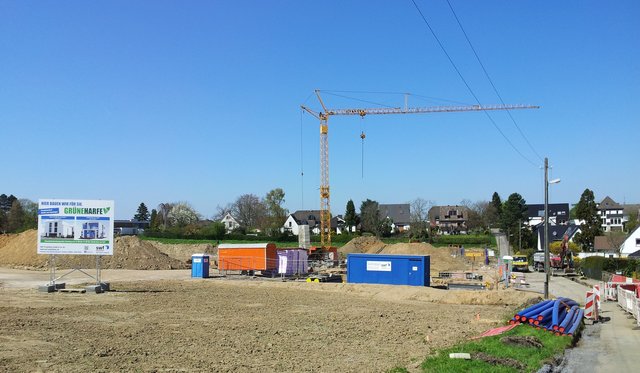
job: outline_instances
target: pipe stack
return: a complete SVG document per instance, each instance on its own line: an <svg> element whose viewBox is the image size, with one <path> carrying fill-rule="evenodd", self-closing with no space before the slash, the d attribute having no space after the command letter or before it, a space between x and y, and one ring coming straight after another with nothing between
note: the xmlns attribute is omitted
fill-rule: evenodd
<svg viewBox="0 0 640 373"><path fill-rule="evenodd" d="M528 324L538 329L545 329L556 335L565 335L572 336L582 321L584 312L574 300L562 297L555 300L546 300L524 309L516 314L509 322L511 324Z"/></svg>

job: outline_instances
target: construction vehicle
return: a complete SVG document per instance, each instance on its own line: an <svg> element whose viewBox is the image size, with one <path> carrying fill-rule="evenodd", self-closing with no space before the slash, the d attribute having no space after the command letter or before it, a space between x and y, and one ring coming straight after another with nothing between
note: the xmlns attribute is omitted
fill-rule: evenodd
<svg viewBox="0 0 640 373"><path fill-rule="evenodd" d="M549 253L549 263L552 274L561 274L570 275L575 273L573 258L573 253L569 250L568 237L566 234L562 241L560 254L555 254ZM534 268L537 271L544 271L545 265L545 252L537 252L533 254Z"/></svg>
<svg viewBox="0 0 640 373"><path fill-rule="evenodd" d="M363 118L367 115L400 114L434 113L449 112L483 111L481 112L500 110L529 109L536 109L540 106L522 105L492 105L484 106L478 105L456 106L408 107L408 94L405 94L405 103L404 108L359 108L337 109L328 109L325 105L320 95L320 90L314 90L323 111L317 112L301 104L301 108L316 118L320 121L320 162L321 172L320 189L320 225L321 245L318 254L325 250L331 249L331 223L329 173L328 121L329 117L338 115L355 116L359 116ZM364 131L360 136L364 140Z"/></svg>
<svg viewBox="0 0 640 373"><path fill-rule="evenodd" d="M528 259L526 255L517 254L512 256L513 257L512 264L512 271L527 272L529 271L529 268Z"/></svg>

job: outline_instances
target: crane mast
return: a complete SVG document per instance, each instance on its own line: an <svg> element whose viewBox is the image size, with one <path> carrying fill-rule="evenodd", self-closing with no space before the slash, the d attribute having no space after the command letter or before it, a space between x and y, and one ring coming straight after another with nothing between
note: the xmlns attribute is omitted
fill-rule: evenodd
<svg viewBox="0 0 640 373"><path fill-rule="evenodd" d="M331 220L330 197L329 170L328 120L330 116L353 116L357 115L363 117L367 115L406 114L452 112L481 111L512 110L521 109L536 109L540 106L530 105L495 105L441 106L419 107L408 107L406 103L404 108L363 108L329 109L324 104L319 90L314 91L322 107L322 112L317 112L303 105L301 107L320 121L320 198L321 248L327 248L331 246Z"/></svg>

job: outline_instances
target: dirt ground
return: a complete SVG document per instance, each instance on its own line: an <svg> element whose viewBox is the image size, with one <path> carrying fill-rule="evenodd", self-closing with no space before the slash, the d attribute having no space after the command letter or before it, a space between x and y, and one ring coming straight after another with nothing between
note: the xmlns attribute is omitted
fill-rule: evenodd
<svg viewBox="0 0 640 373"><path fill-rule="evenodd" d="M385 371L399 365L415 368L433 350L479 334L497 325L515 309L533 295L509 291L476 292L397 286L269 281L238 276L227 278L111 282L112 292L101 294L38 293L35 289L0 288L0 371L40 371L63 372L88 371L189 371L250 372L258 371L369 372Z"/></svg>
<svg viewBox="0 0 640 373"><path fill-rule="evenodd" d="M190 268L189 261L193 253L205 253L217 255L217 250L212 244L165 244L153 241L142 240L135 236L116 237L114 255L110 256L103 256L101 260L101 269L125 269L148 270L181 269ZM5 266L13 268L46 269L48 264L49 255L37 255L37 230L31 230L18 234L0 235L0 266ZM95 268L95 256L71 255L56 255L56 265L60 268Z"/></svg>

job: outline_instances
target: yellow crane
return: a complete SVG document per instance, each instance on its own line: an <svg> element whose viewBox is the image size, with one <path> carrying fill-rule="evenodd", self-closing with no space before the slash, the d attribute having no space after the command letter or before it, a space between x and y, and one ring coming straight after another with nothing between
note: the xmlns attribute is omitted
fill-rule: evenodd
<svg viewBox="0 0 640 373"><path fill-rule="evenodd" d="M358 108L336 109L328 109L325 105L320 94L320 90L314 90L319 101L323 111L317 112L303 105L301 107L320 121L320 169L321 173L320 196L321 248L327 248L331 247L331 228L329 169L328 120L330 116L352 116L357 115L361 117L368 115L399 114L436 113L445 112L486 111L504 110L525 109L536 109L540 106L526 105L495 105L441 106L419 107L408 107L407 96L405 96L405 104L404 108Z"/></svg>

